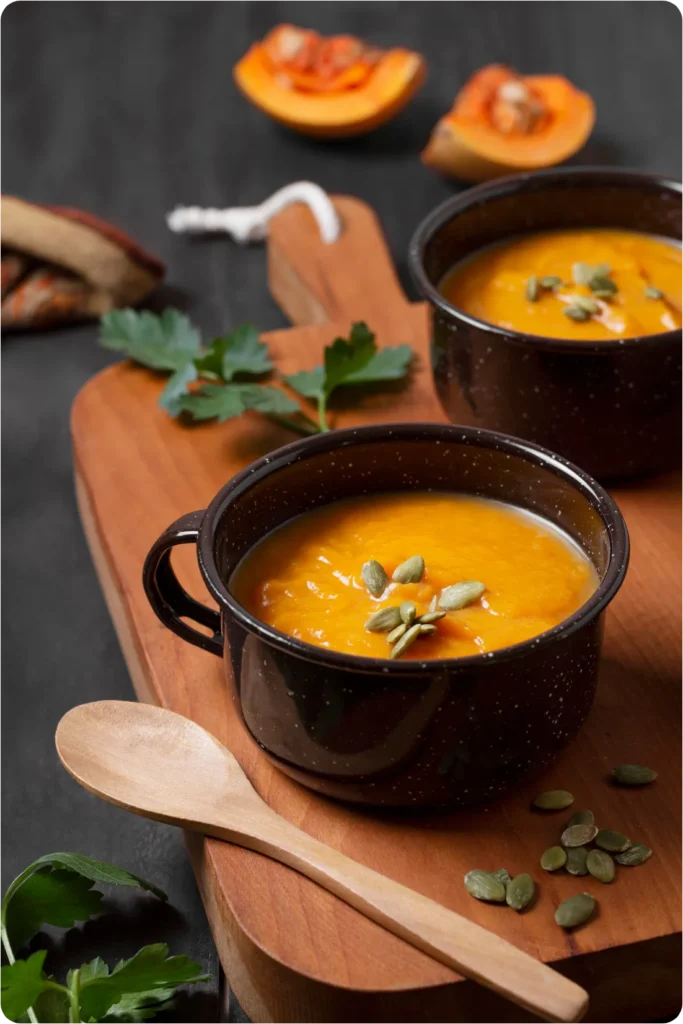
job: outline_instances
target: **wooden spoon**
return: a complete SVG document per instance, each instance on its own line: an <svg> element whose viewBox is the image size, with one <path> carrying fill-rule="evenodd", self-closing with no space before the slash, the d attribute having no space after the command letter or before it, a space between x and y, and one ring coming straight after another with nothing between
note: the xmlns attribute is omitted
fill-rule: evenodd
<svg viewBox="0 0 683 1024"><path fill-rule="evenodd" d="M223 839L265 854L301 872L379 924L446 965L548 1021L580 1021L587 1008L588 995L581 987L489 931L426 897L378 873L318 841L277 814L258 796L233 755L201 726L177 714L151 705L117 701L100 701L75 707L64 715L56 730L56 747L62 763L80 784L96 795L129 811Z"/></svg>

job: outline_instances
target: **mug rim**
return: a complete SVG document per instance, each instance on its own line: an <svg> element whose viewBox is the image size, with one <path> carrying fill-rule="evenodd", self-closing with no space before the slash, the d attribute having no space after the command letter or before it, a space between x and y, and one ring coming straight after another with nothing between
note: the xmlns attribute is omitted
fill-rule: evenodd
<svg viewBox="0 0 683 1024"><path fill-rule="evenodd" d="M465 210L493 199L525 191L525 186L534 182L591 179L597 179L596 183L620 185L637 184L667 191L683 198L683 184L667 176L635 170L594 166L550 168L537 171L518 173L477 185L443 201L422 220L413 234L408 248L408 261L412 279L423 297L447 316L521 346L559 351L575 351L579 345L584 352L602 352L639 346L679 343L681 335L681 328L628 338L580 341L532 334L500 327L471 315L450 303L432 282L424 267L425 250L439 230Z"/></svg>
<svg viewBox="0 0 683 1024"><path fill-rule="evenodd" d="M199 530L197 545L199 565L206 585L221 609L227 608L243 628L280 651L323 666L375 674L385 673L403 676L422 676L459 667L472 669L516 659L567 637L599 615L611 601L623 583L629 561L630 545L626 522L616 503L599 483L579 467L542 446L498 432L450 424L417 422L380 424L344 428L296 440L257 460L226 483L206 509ZM551 629L514 645L462 657L403 661L357 655L320 648L274 629L245 608L232 594L218 571L214 553L214 544L218 526L230 504L262 479L302 459L358 444L384 440L429 441L459 441L476 447L491 448L515 455L553 472L589 500L600 516L609 538L610 556L605 575L590 598L574 612Z"/></svg>

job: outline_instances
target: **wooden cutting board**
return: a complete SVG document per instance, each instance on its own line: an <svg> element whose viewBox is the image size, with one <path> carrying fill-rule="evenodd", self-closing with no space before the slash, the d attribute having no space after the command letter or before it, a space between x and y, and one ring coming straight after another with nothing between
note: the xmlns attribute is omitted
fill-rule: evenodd
<svg viewBox="0 0 683 1024"><path fill-rule="evenodd" d="M256 413L222 424L186 427L169 418L156 404L163 383L148 371L123 362L89 380L75 401L72 422L77 494L85 531L138 697L189 716L214 733L236 755L261 795L281 814L316 837L479 922L581 982L591 994L590 1021L641 1021L677 1013L680 1003L680 483L677 476L638 482L614 492L632 533L633 555L626 583L608 612L605 649L596 704L580 736L547 774L490 807L466 813L411 817L372 813L324 800L278 772L249 739L227 696L220 660L181 641L158 623L140 585L143 559L158 534L180 514L203 507L232 475L260 455L293 438ZM253 852L188 836L191 857L223 966L240 1003L255 1022L448 1021L520 1021L532 1018L400 941L300 875ZM264 336L279 368L286 373L318 364L323 346L357 319L366 319L382 344L412 343L418 366L408 387L367 398L363 405L337 411L336 425L403 420L444 420L433 391L428 364L428 314L424 304L410 304L402 293L374 213L357 199L334 199L345 226L341 239L324 247L309 212L299 205L286 210L274 221L267 250L271 293L298 327ZM540 789L567 787L601 822L653 847L653 858L641 868L621 868L613 885L540 870L538 858L555 841L566 814L543 816L529 812L529 800ZM530 870L541 887L539 903L523 915L472 900L461 885L465 870L503 866L513 873ZM600 912L588 926L567 935L554 924L554 908L562 898L584 889L597 895ZM651 765L661 772L655 785L635 790L617 789L605 781L609 767L625 761ZM175 564L189 591L206 600L192 549L177 549Z"/></svg>

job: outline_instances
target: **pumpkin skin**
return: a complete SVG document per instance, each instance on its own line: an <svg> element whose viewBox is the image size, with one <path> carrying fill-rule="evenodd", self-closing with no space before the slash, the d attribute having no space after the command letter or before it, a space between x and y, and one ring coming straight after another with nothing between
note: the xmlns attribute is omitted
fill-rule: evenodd
<svg viewBox="0 0 683 1024"><path fill-rule="evenodd" d="M471 182L480 182L518 172L535 170L560 164L581 149L591 134L595 118L595 108L591 96L578 90L565 77L554 75L537 75L521 78L502 66L493 65L477 73L459 93L450 112L438 122L422 155L422 162L448 176ZM491 90L499 89L506 79L522 83L537 100L543 111L537 127L527 131L501 131L489 120Z"/></svg>
<svg viewBox="0 0 683 1024"><path fill-rule="evenodd" d="M234 79L242 94L268 116L291 129L310 136L326 138L358 136L369 132L392 118L405 107L424 81L426 74L426 64L419 54L403 49L396 49L385 52L367 49L372 64L356 63L336 77L332 84L287 67L282 74L269 57L268 43L272 33L261 43L256 43L234 67ZM291 27L282 25L276 32Z"/></svg>

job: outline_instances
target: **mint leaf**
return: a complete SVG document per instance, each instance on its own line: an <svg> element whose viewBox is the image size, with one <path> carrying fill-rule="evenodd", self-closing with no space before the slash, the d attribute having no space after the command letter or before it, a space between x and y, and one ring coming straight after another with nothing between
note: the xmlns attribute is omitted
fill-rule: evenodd
<svg viewBox="0 0 683 1024"><path fill-rule="evenodd" d="M181 410L180 398L189 392L187 386L197 379L196 362L188 361L184 366L174 372L167 383L159 398L159 405L163 408L172 416L177 416Z"/></svg>
<svg viewBox="0 0 683 1024"><path fill-rule="evenodd" d="M27 878L14 895L7 908L6 926L12 945L19 947L46 924L69 928L79 921L85 921L100 911L101 893L92 890L94 882L69 869L61 868L54 870L47 866L39 869Z"/></svg>
<svg viewBox="0 0 683 1024"><path fill-rule="evenodd" d="M253 324L245 324L239 326L223 339L226 343L222 363L222 376L224 380L229 381L237 374L259 375L269 372L273 367L272 362L268 356L267 345L261 342L259 332Z"/></svg>
<svg viewBox="0 0 683 1024"><path fill-rule="evenodd" d="M138 312L130 309L112 311L101 316L100 343L103 347L122 352L129 358L155 370L177 371L201 353L201 341L199 333L184 314L175 309L166 309L159 317L148 311Z"/></svg>
<svg viewBox="0 0 683 1024"><path fill-rule="evenodd" d="M304 397L316 400L324 394L325 372L323 366L319 366L311 371L301 371L295 374L285 377L286 382L296 391Z"/></svg>
<svg viewBox="0 0 683 1024"><path fill-rule="evenodd" d="M201 973L201 968L184 955L168 957L169 947L164 943L157 943L142 948L133 958L119 962L110 975L81 980L80 994L81 1016L84 1020L101 1018L125 996L135 993L148 993L152 990L173 987L179 984L191 984L207 980L209 975Z"/></svg>
<svg viewBox="0 0 683 1024"><path fill-rule="evenodd" d="M17 1021L35 1002L44 989L47 979L43 971L43 964L47 951L41 950L34 953L26 960L18 960L10 965L3 966L0 971L0 984L2 1012L12 1021Z"/></svg>
<svg viewBox="0 0 683 1024"><path fill-rule="evenodd" d="M179 399L179 409L190 414L195 420L204 420L216 418L221 422L239 415L248 409L257 409L262 412L283 415L299 412L299 405L278 388L255 384L229 384L223 385L207 384L194 393L183 396Z"/></svg>

